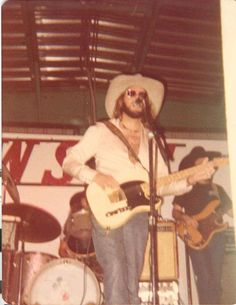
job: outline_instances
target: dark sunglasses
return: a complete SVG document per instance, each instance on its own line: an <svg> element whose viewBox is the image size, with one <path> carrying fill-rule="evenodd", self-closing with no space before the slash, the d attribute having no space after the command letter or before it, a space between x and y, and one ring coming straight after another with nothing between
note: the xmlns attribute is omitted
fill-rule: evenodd
<svg viewBox="0 0 236 305"><path fill-rule="evenodd" d="M135 90L131 89L127 89L126 92L127 96L130 98L138 96L139 98L143 100L147 100L148 94L147 96L147 92L143 91L145 92L136 92Z"/></svg>

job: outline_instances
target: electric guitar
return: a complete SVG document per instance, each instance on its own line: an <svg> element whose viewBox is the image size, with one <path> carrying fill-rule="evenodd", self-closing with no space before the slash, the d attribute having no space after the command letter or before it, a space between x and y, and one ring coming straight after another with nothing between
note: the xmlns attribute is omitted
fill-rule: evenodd
<svg viewBox="0 0 236 305"><path fill-rule="evenodd" d="M213 200L199 213L192 216L198 223L198 227L196 228L190 225L188 225L184 222L177 222L176 228L178 234L183 241L190 247L196 250L200 250L206 247L214 235L215 234L224 230L228 228L228 223L221 223L220 220L222 216L221 214L215 212L216 208L219 206L220 202L219 200Z"/></svg>
<svg viewBox="0 0 236 305"><path fill-rule="evenodd" d="M93 182L88 186L86 193L87 198L91 211L96 219L100 226L106 229L115 229L125 224L133 216L138 213L150 211L149 198L149 186L146 177L142 180L129 180L122 183L118 189L108 188L102 189L97 183ZM157 187L159 188L162 186L167 185L174 181L182 180L203 169L206 166L201 164L169 175L161 177L157 179ZM228 163L228 158L216 158L208 163L212 163L215 168ZM156 209L161 205L162 201L159 196L155 205ZM144 174L147 175L146 171Z"/></svg>

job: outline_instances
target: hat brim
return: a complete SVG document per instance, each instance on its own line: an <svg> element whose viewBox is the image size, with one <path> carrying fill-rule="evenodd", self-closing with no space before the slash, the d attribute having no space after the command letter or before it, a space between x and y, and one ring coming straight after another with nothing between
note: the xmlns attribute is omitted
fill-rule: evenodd
<svg viewBox="0 0 236 305"><path fill-rule="evenodd" d="M123 75L119 75L112 80L108 89L105 100L105 108L108 115L111 119L113 116L116 102L120 95L127 89L133 86L137 86L143 88L148 94L151 105L151 112L153 117L157 116L161 108L163 102L164 94L164 87L163 83L157 80L151 78L145 77L140 74L131 75L127 75L121 74Z"/></svg>

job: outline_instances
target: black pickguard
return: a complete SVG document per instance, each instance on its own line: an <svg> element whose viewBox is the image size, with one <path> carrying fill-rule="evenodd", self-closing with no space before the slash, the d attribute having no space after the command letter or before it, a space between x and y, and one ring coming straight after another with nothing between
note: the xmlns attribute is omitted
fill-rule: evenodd
<svg viewBox="0 0 236 305"><path fill-rule="evenodd" d="M149 198L146 198L141 186L144 182L142 181L132 181L121 184L120 186L124 193L126 197L128 206L132 209L138 206L145 205L149 205Z"/></svg>

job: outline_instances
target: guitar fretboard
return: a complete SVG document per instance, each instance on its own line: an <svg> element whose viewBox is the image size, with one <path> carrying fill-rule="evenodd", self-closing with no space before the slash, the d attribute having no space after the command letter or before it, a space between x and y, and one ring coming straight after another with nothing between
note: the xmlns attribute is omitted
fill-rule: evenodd
<svg viewBox="0 0 236 305"><path fill-rule="evenodd" d="M158 183L157 181L158 186L166 185L172 183L170 182L181 180L190 176L202 170L206 165L204 164L199 164L201 165L194 166L166 176L158 178ZM228 164L229 161L228 158L216 158L211 161L207 162L209 163L212 163L214 167L218 167L223 165Z"/></svg>
<svg viewBox="0 0 236 305"><path fill-rule="evenodd" d="M199 164L201 165L194 166L169 175L158 178L157 183L157 187L161 187L162 186L167 185L175 181L178 181L186 178L202 170L206 165L207 164ZM216 158L208 162L208 163L212 163L214 167L218 167L229 163L229 162L228 158L224 158L226 157L222 158ZM146 182L144 187L147 192L149 187L149 186L148 182L147 184Z"/></svg>

